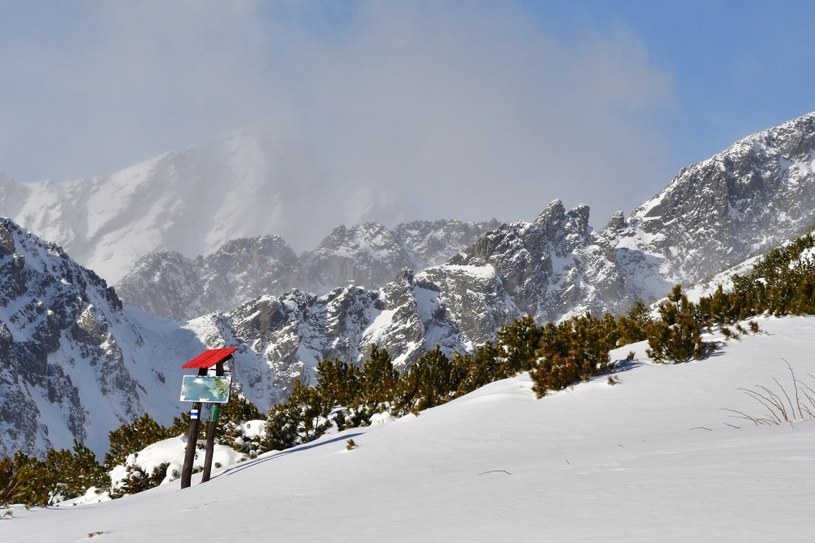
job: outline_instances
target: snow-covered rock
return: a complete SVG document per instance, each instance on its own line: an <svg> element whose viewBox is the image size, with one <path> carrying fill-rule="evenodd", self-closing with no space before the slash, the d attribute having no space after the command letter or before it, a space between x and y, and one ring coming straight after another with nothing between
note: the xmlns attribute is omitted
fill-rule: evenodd
<svg viewBox="0 0 815 543"><path fill-rule="evenodd" d="M629 246L634 241L641 251L662 262L661 275L670 281L692 284L742 261L755 254L764 252L811 229L815 222L815 113L811 113L738 141L724 151L703 162L684 168L665 190L636 209L625 224L610 231L608 237L617 240L617 246Z"/></svg>
<svg viewBox="0 0 815 543"><path fill-rule="evenodd" d="M749 258L773 248L810 230L815 222L815 112L739 141L710 159L683 169L667 188L635 210L626 220L622 213L615 215L605 229L593 230L588 226L588 206L565 210L560 201L553 201L535 221L507 224L481 238L462 255L452 258L451 263L474 264L489 263L495 268L516 306L539 320L559 320L575 313L610 311L618 314L637 300L652 302L667 293L675 283L691 286Z"/></svg>
<svg viewBox="0 0 815 543"><path fill-rule="evenodd" d="M114 291L94 273L77 265L56 245L44 243L7 219L0 219L0 390L0 428L3 438L0 442L0 455L19 450L42 452L50 447L70 447L75 436L96 450L104 450L108 430L147 410L167 413L169 392L166 363L150 346L150 338L127 315Z"/></svg>
<svg viewBox="0 0 815 543"><path fill-rule="evenodd" d="M188 323L164 320L122 304L113 289L92 271L75 264L59 246L43 241L7 219L0 219L0 457L19 451L38 455L50 448L72 448L74 438L100 455L108 449L108 432L146 412L165 425L187 407L178 401L182 375L181 365L207 348L235 344L234 337L223 335L205 319ZM241 359L235 374L236 385L266 410L278 398L268 380L256 376L270 373L265 359L244 347L235 355Z"/></svg>
<svg viewBox="0 0 815 543"><path fill-rule="evenodd" d="M497 220L476 223L453 220L407 222L389 230L381 224L369 222L349 227L339 226L315 248L298 257L285 241L277 236L263 236L255 238L231 240L210 255L188 258L177 252L163 251L143 256L115 287L124 302L169 318L189 319L215 311L227 311L251 299L264 295L281 295L294 288L322 295L338 287L353 286L376 289L390 281L404 268L416 270L443 263L455 254L465 249L484 233L497 227Z"/></svg>
<svg viewBox="0 0 815 543"><path fill-rule="evenodd" d="M291 247L279 236L262 236L255 238L243 238L229 241L211 255L192 259L174 251L164 251L148 254L139 259L133 269L116 285L116 289L123 301L160 316L177 319L190 319L215 311L232 309L244 301L265 294L281 294L296 286L298 259Z"/></svg>

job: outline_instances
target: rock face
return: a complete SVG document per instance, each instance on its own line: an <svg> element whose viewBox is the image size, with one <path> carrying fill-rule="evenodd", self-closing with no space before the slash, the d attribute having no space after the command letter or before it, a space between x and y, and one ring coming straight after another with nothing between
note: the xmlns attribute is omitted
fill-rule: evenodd
<svg viewBox="0 0 815 543"><path fill-rule="evenodd" d="M560 201L556 199L531 223L506 224L483 237L465 253L452 259L451 264L479 265L488 264L494 267L503 284L506 294L523 314L530 314L540 321L554 321L573 313L612 311L616 312L625 308L631 301L619 268L613 257L611 248L594 234L588 225L589 207L583 206L567 211Z"/></svg>
<svg viewBox="0 0 815 543"><path fill-rule="evenodd" d="M615 232L622 237L635 233L644 249L664 258L670 267L669 275L688 283L695 282L743 260L753 253L765 251L815 226L815 112L744 139L708 160L683 169L666 189L633 212L626 226Z"/></svg>
<svg viewBox="0 0 815 543"><path fill-rule="evenodd" d="M157 315L180 320L189 319L215 311L233 308L245 300L267 293L281 294L294 287L298 271L296 254L283 239L277 236L265 236L256 238L245 238L229 241L212 255L190 259L177 252L165 251L149 254L139 259L134 269L115 288L125 302Z"/></svg>
<svg viewBox="0 0 815 543"><path fill-rule="evenodd" d="M391 230L377 223L365 223L349 227L340 226L321 242L317 248L298 257L281 237L271 236L231 240L209 256L189 259L179 253L167 251L149 254L139 260L134 268L115 288L125 302L162 316L177 319L189 319L215 311L226 311L250 299L264 295L281 295L294 288L323 295L335 288L350 285L371 289L379 288L391 280L403 269L421 269L442 263L471 244L482 234L498 226L496 221L475 223L452 220L418 221L400 225Z"/></svg>
<svg viewBox="0 0 815 543"><path fill-rule="evenodd" d="M94 273L77 265L56 245L44 243L5 218L0 221L0 392L0 456L18 449L40 453L52 446L70 447L74 437L94 447L106 442L107 431L149 408L161 408L168 396L164 379L164 368L137 364L145 361L130 351L145 339L128 319L115 292ZM158 394L148 393L146 386L160 390ZM150 356L150 349L143 349L142 355Z"/></svg>
<svg viewBox="0 0 815 543"><path fill-rule="evenodd" d="M467 266L492 266L508 298L521 314L530 314L540 321L558 320L576 313L624 312L636 299L650 302L668 292L673 284L690 285L800 234L815 223L815 114L810 114L740 141L712 158L683 169L664 191L637 208L627 219L620 213L611 218L606 228L594 230L589 227L589 208L584 205L567 211L559 201L552 202L534 221L505 224L447 221L407 223L390 230L374 223L338 228L313 251L298 258L269 255L265 271L236 264L237 252L228 250L229 259L217 253L185 268L175 264L178 255L150 257L117 287L126 301L170 317L189 318L205 310L225 310L255 295L279 295L291 288L322 294L334 287L353 285L371 289L379 288L403 269L418 270L446 263ZM160 271L148 263L163 260ZM189 285L198 285L192 294Z"/></svg>
<svg viewBox="0 0 815 543"><path fill-rule="evenodd" d="M539 322L558 320L578 313L624 312L637 299L650 302L665 295L676 282L690 286L759 252L766 251L810 229L815 222L815 113L743 140L711 159L683 169L665 190L635 210L627 219L621 213L613 217L605 229L591 230L587 205L568 210L557 200L549 204L534 221L505 224L484 234L464 251L456 251L447 263L415 272L406 269L379 290L344 287L319 296L296 291L277 297L265 297L248 302L227 316L229 333L249 345L257 345L278 379L275 387L287 387L300 374L313 383L313 369L319 360L332 357L359 362L372 342L389 351L398 366L406 367L423 353L439 344L446 353L467 349L493 338L498 328L528 313ZM321 248L332 255L342 247L371 247L372 242L352 244L348 240L390 239L386 232L368 225L363 236L350 229L338 229ZM366 272L339 258L333 264L350 281L362 280ZM404 251L382 251L378 258L388 262L404 262Z"/></svg>
<svg viewBox="0 0 815 543"><path fill-rule="evenodd" d="M588 207L582 206L567 212L559 201L553 202L534 222L505 225L481 238L465 253L450 261L457 264L492 264L518 308L540 320L556 320L579 312L624 311L637 299L650 302L666 294L673 284L693 285L758 253L764 252L809 230L815 225L815 112L744 139L710 159L683 169L664 191L639 207L626 219L621 213L613 217L606 228L592 232L588 227Z"/></svg>
<svg viewBox="0 0 815 543"><path fill-rule="evenodd" d="M520 312L506 297L500 280L491 266L449 266L432 267L417 274L406 270L382 289L370 290L357 287L342 287L320 296L295 290L278 297L264 296L248 302L227 314L216 313L195 320L214 331L211 338L228 338L246 347L264 360L266 367L262 372L242 381L251 384L257 394L257 382L264 381L269 384L265 401L275 402L284 399L296 378L313 385L316 381L315 369L320 360L335 358L360 364L373 344L388 351L397 368L404 369L426 352L438 345L448 354L467 350L493 337L497 328L516 319Z"/></svg>
<svg viewBox="0 0 815 543"><path fill-rule="evenodd" d="M101 454L106 450L109 431L147 411L165 425L186 407L178 402L182 364L205 349L233 345L239 346L232 369L235 386L263 410L285 398L296 378L314 383L316 363L328 357L360 362L373 342L389 350L398 366L403 368L438 343L448 352L465 349L490 337L495 327L510 320L518 311L504 302L500 281L491 267L438 267L415 273L406 270L380 290L344 286L321 295L294 290L277 297L263 296L247 302L228 313L212 313L188 322L167 321L122 304L115 291L95 274L73 262L59 246L44 242L7 219L0 219L0 396L0 456L19 450L40 455L50 447L71 448L74 438ZM229 263L240 261L259 270L293 255L273 237L227 244ZM277 247L283 257L270 261L260 256Z"/></svg>

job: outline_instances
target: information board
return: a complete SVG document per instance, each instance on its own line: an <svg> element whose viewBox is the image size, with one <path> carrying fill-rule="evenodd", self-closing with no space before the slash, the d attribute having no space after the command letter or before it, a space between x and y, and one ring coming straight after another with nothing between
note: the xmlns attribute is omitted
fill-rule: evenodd
<svg viewBox="0 0 815 543"><path fill-rule="evenodd" d="M231 384L231 376L206 376L184 375L182 383L180 402L189 402L226 403L229 399Z"/></svg>

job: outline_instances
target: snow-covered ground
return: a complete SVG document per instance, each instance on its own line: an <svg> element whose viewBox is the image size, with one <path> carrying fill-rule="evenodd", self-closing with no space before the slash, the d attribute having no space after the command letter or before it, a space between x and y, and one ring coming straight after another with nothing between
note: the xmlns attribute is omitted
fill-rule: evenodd
<svg viewBox="0 0 815 543"><path fill-rule="evenodd" d="M758 426L731 416L730 408L761 417L766 410L742 391L762 384L781 393L773 378L793 392L786 359L801 380L815 388L815 318L759 319L763 333L733 341L708 360L675 365L649 365L643 343L613 353L620 360L633 349L639 362L618 374L619 384L610 385L606 377L537 400L526 375L498 382L448 404L386 424L331 435L313 443L216 470L212 481L180 491L178 481L137 495L98 504L42 509L11 508L11 515L0 517L0 542L173 542L184 541L387 542L620 541L631 542L812 541L815 530L815 422L803 421L777 426ZM348 451L348 438L359 446Z"/></svg>

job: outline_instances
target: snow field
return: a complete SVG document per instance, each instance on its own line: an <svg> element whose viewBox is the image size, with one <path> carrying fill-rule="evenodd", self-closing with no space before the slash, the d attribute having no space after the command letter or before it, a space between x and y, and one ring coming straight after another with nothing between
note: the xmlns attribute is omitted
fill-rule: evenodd
<svg viewBox="0 0 815 543"><path fill-rule="evenodd" d="M99 542L252 541L322 542L593 541L695 541L811 541L815 522L811 504L815 491L815 422L803 421L777 426L759 426L731 417L730 408L761 416L764 408L739 389L763 385L774 388L773 378L792 390L785 358L801 380L812 384L814 371L815 318L758 319L763 333L729 342L708 360L674 365L652 365L645 356L645 343L617 350L612 357L621 360L633 349L638 361L618 374L619 383L611 386L605 376L537 400L527 375L496 382L448 404L385 424L350 430L287 451L275 452L215 472L212 481L180 492L177 482L115 501L61 509L13 509L13 518L0 519L0 540L12 542L83 541L98 531ZM350 437L359 447L345 449Z"/></svg>

